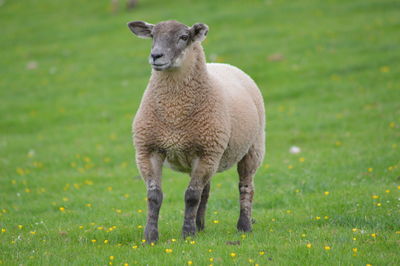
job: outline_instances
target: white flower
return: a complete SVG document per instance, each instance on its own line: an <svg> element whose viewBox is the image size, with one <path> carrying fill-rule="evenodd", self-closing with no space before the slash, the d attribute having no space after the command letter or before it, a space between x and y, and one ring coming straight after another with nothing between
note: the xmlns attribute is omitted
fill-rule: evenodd
<svg viewBox="0 0 400 266"><path fill-rule="evenodd" d="M291 154L297 154L301 152L301 149L300 148L296 146L292 146L289 151Z"/></svg>

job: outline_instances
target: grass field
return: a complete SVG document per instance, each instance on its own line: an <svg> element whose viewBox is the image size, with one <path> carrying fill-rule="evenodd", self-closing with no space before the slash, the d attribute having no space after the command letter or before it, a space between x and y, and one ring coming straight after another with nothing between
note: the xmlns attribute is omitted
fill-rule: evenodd
<svg viewBox="0 0 400 266"><path fill-rule="evenodd" d="M139 0L139 6L131 12L122 9L116 14L111 12L110 1L0 0L0 265L122 265L126 263L144 265L267 265L400 265L400 3L394 0L319 1L315 0L286 1L280 0L252 1L169 1ZM256 190L253 215L256 221L251 234L240 234L235 228L239 212L236 170L232 169L213 178L206 219L206 230L186 242L180 238L184 206L183 197L188 181L188 176L165 169L163 177L164 200L160 220L160 242L155 246L141 245L146 217L146 190L135 165L131 137L131 123L150 74L147 58L151 41L136 39L125 25L130 20L144 20L154 23L167 19L176 19L190 25L196 22L209 24L210 31L204 45L208 61L226 62L240 67L253 77L263 92L267 111L267 151L265 161L255 177ZM290 146L300 146L301 154L289 154Z"/></svg>

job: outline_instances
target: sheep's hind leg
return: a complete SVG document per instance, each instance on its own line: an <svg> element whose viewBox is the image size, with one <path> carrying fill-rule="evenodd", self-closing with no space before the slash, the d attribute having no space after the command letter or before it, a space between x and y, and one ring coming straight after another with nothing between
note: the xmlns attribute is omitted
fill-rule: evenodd
<svg viewBox="0 0 400 266"><path fill-rule="evenodd" d="M197 211L196 222L197 230L200 231L204 230L205 224L205 213L208 199L209 195L210 187L210 182L208 182L206 186L204 188L202 193L201 198L200 204Z"/></svg>
<svg viewBox="0 0 400 266"><path fill-rule="evenodd" d="M250 232L252 229L251 215L252 213L252 204L254 192L253 178L255 174L257 169L261 163L262 155L252 146L249 151L242 159L238 164L238 170L240 181L239 180L240 203L240 215L237 224L237 228L239 231Z"/></svg>

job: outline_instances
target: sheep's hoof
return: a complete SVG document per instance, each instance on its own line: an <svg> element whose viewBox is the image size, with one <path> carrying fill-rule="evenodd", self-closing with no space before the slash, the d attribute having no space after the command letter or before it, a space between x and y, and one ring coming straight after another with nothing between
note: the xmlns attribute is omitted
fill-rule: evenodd
<svg viewBox="0 0 400 266"><path fill-rule="evenodd" d="M195 221L197 222L196 223L197 231L203 231L205 227L205 223L203 218L203 220L199 219Z"/></svg>
<svg viewBox="0 0 400 266"><path fill-rule="evenodd" d="M238 221L237 226L238 231L247 232L251 232L252 230L252 224L250 220L251 219L245 218L240 217Z"/></svg>
<svg viewBox="0 0 400 266"><path fill-rule="evenodd" d="M187 237L194 236L196 234L196 230L195 226L184 226L182 232L183 239L186 239Z"/></svg>
<svg viewBox="0 0 400 266"><path fill-rule="evenodd" d="M156 243L158 240L158 232L157 228L151 227L146 227L145 232L145 237L146 241L149 245L151 243Z"/></svg>

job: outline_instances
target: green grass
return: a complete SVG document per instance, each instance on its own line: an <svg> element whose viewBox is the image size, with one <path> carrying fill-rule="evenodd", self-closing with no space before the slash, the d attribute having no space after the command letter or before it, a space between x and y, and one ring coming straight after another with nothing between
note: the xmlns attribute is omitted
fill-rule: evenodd
<svg viewBox="0 0 400 266"><path fill-rule="evenodd" d="M279 265L400 265L400 77L400 5L398 1L380 0L331 1L304 0L298 1L170 1L140 0L137 9L112 14L109 1L6 1L0 1L0 229L0 265L106 265L114 255L113 264L168 265L185 265L189 260L195 265L207 265L214 258L214 265L274 264ZM151 43L132 36L125 23L132 20L144 20L154 23L168 19L176 19L188 24L203 22L209 25L210 31L204 46L208 58L238 66L254 78L263 92L267 113L267 158L255 177L256 190L253 215L256 220L252 233L241 235L235 228L239 210L237 185L238 179L235 169L214 176L206 218L206 229L193 240L185 241L180 238L184 207L183 195L188 182L187 176L165 169L163 177L164 200L160 220L160 241L155 247L141 245L146 209L146 191L135 164L131 138L131 123L150 74L147 58ZM267 58L276 52L285 57L280 61L271 61ZM290 154L289 147L300 146L302 152L296 155ZM37 68L27 69L28 63L36 62Z"/></svg>

